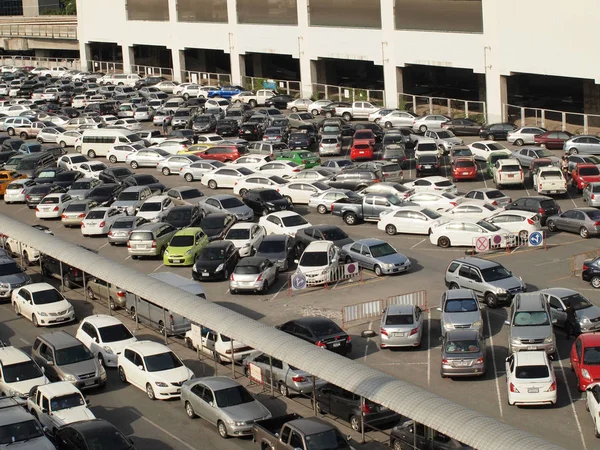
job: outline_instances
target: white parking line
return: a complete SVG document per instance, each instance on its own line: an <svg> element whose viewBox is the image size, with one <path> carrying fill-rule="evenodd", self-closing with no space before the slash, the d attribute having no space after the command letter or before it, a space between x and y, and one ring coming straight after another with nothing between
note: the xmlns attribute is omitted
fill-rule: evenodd
<svg viewBox="0 0 600 450"><path fill-rule="evenodd" d="M154 422L147 418L139 414L139 418L147 422L152 425L156 428L164 433L168 436L181 444L187 448L191 450L196 450L196 447L190 445L186 442L181 439Z"/></svg>
<svg viewBox="0 0 600 450"><path fill-rule="evenodd" d="M26 345L31 345L28 341L22 338L19 338L20 341Z"/></svg>
<svg viewBox="0 0 600 450"><path fill-rule="evenodd" d="M29 207L25 206L21 208L16 212L20 212L26 209L29 209L27 208Z"/></svg>
<svg viewBox="0 0 600 450"><path fill-rule="evenodd" d="M489 333L490 346L492 353L492 359L494 370L494 378L496 387L498 403L499 407L500 413L501 418L503 418L503 413L502 402L498 378L500 374L497 367L495 355L494 345L489 315L489 311L486 307L486 322L488 327Z"/></svg>
<svg viewBox="0 0 600 450"><path fill-rule="evenodd" d="M568 189L567 191L567 195L568 197L576 208L578 207L576 203L572 197L568 192Z"/></svg>
<svg viewBox="0 0 600 450"><path fill-rule="evenodd" d="M287 283L284 283L280 288L273 296L270 301L274 301L275 299L283 289L288 287ZM229 289L227 289L226 294L229 293Z"/></svg>
<svg viewBox="0 0 600 450"><path fill-rule="evenodd" d="M107 243L106 243L99 248L98 250L100 250L109 245L108 241Z"/></svg>
<svg viewBox="0 0 600 450"><path fill-rule="evenodd" d="M157 267L157 268L152 271L152 273L153 273L162 268L163 266L164 268L164 264L161 264L161 265Z"/></svg>
<svg viewBox="0 0 600 450"><path fill-rule="evenodd" d="M371 338L367 338L367 341L365 346L365 350L364 354L363 361L366 361L368 354L368 349ZM370 321L368 330L371 331L372 329L373 321Z"/></svg>
<svg viewBox="0 0 600 450"><path fill-rule="evenodd" d="M129 255L124 259L127 260L131 258L131 255Z"/></svg>
<svg viewBox="0 0 600 450"><path fill-rule="evenodd" d="M560 368L565 385L566 390L568 395L571 408L574 415L575 420L577 428L581 437L582 444L584 450L587 450L587 446L583 434L582 429L575 407L574 401L570 389L564 368L557 347L556 352L557 358Z"/></svg>
<svg viewBox="0 0 600 450"><path fill-rule="evenodd" d="M425 238L421 240L417 243L412 246L411 249L413 249L419 245L423 242L427 240Z"/></svg>

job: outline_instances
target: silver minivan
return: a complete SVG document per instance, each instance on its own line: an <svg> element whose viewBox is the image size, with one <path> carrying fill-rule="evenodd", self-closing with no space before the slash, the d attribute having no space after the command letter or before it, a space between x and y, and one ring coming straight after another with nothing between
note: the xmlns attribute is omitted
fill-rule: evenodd
<svg viewBox="0 0 600 450"><path fill-rule="evenodd" d="M138 296L128 295L126 298L126 307L132 319L149 326L168 336L182 336L191 329L191 321L188 319L170 310L166 310L162 307ZM200 284L192 280L170 272L149 273L149 276L162 282L178 288L203 299L206 299L205 291Z"/></svg>
<svg viewBox="0 0 600 450"><path fill-rule="evenodd" d="M178 229L166 223L159 222L157 223L148 223L134 230L130 235L127 245L129 254L134 260L141 256L162 256L169 243L171 238Z"/></svg>
<svg viewBox="0 0 600 450"><path fill-rule="evenodd" d="M437 309L442 313L440 318L441 334L443 338L447 332L454 330L474 330L483 336L483 325L482 316L479 303L477 296L473 290L469 289L452 289L443 293L441 297L441 307Z"/></svg>
<svg viewBox="0 0 600 450"><path fill-rule="evenodd" d="M153 195L151 188L147 186L132 186L126 188L122 191L120 193L112 206L122 211L125 211L127 215L132 216L134 215L137 208L148 198Z"/></svg>
<svg viewBox="0 0 600 450"><path fill-rule="evenodd" d="M556 341L552 324L556 323L556 319L552 319L548 304L541 292L535 292L531 293L521 293L516 296L512 303L508 318L504 323L509 326L508 341L508 350L509 354L514 352L543 350L549 355L553 355L556 351Z"/></svg>

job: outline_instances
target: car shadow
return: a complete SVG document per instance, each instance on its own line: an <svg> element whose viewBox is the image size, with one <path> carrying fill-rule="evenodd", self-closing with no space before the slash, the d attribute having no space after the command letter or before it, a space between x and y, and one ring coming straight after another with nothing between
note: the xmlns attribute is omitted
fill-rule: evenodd
<svg viewBox="0 0 600 450"><path fill-rule="evenodd" d="M243 315L254 320L258 320L263 319L264 315L258 312L235 303L228 301L223 302L214 302L217 304L224 307ZM240 293L236 295L241 295ZM251 295L253 294L248 294Z"/></svg>

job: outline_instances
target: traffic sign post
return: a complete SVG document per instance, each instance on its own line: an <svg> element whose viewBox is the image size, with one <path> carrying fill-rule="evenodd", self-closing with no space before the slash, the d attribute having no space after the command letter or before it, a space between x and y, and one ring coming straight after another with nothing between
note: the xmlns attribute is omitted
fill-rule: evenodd
<svg viewBox="0 0 600 450"><path fill-rule="evenodd" d="M528 246L533 247L537 247L544 246L545 242L544 236L542 232L539 232L535 231L537 232L533 232L529 235L528 242Z"/></svg>
<svg viewBox="0 0 600 450"><path fill-rule="evenodd" d="M484 252L489 250L490 244L489 238L483 236L481 237L476 238L475 243L475 248L476 252Z"/></svg>
<svg viewBox="0 0 600 450"><path fill-rule="evenodd" d="M292 290L301 290L306 288L307 286L307 281L305 275L299 272L292 274L290 280L290 285Z"/></svg>

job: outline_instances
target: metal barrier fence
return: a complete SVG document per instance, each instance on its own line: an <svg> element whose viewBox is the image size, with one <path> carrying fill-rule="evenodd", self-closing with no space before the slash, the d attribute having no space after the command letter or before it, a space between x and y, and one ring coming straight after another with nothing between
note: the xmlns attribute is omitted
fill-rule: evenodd
<svg viewBox="0 0 600 450"><path fill-rule="evenodd" d="M526 126L537 126L552 130L568 131L574 134L600 134L600 115L578 113L553 110L505 104L503 106L503 120L514 123L519 127Z"/></svg>
<svg viewBox="0 0 600 450"><path fill-rule="evenodd" d="M162 76L168 79L173 79L173 68L168 68L151 66L141 65L137 65L133 64L131 67L131 73L142 74L148 76Z"/></svg>
<svg viewBox="0 0 600 450"><path fill-rule="evenodd" d="M548 249L545 232L541 231L535 233L531 233L531 237L527 232L522 232L506 234L497 234L490 238L489 236L481 236L472 239L471 253L472 255L484 253L488 251L506 250L506 253L521 247L535 247ZM535 234L538 236L533 236Z"/></svg>
<svg viewBox="0 0 600 450"><path fill-rule="evenodd" d="M574 255L569 258L570 264L570 276L572 277L581 275L583 268L583 264L586 260L593 259L600 256L600 250L593 251L582 253Z"/></svg>
<svg viewBox="0 0 600 450"><path fill-rule="evenodd" d="M482 123L486 121L487 113L485 101L474 101L459 99L415 95L403 93L399 93L399 108L403 110L408 110L418 115L433 114L442 114L452 118L471 118Z"/></svg>
<svg viewBox="0 0 600 450"><path fill-rule="evenodd" d="M189 71L185 70L187 71L182 71L182 82L186 82L198 84L203 85L215 86L222 85L227 85L231 84L231 75L226 73L213 73L207 72Z"/></svg>
<svg viewBox="0 0 600 450"><path fill-rule="evenodd" d="M91 72L116 73L123 73L123 63L106 61L90 60L88 63L88 70Z"/></svg>
<svg viewBox="0 0 600 450"><path fill-rule="evenodd" d="M19 67L26 66L44 66L49 68L61 66L68 67L74 70L80 70L81 68L79 59L63 58L48 58L40 57L18 56L0 56L0 65L11 65Z"/></svg>
<svg viewBox="0 0 600 450"><path fill-rule="evenodd" d="M385 91L381 90L364 89L341 86L323 84L319 83L313 83L313 96L317 99L326 99L334 101L344 101L348 102L361 101L365 101L382 106L384 105Z"/></svg>
<svg viewBox="0 0 600 450"><path fill-rule="evenodd" d="M413 292L391 296L387 297L385 301L385 306L386 308L392 305L412 305L419 306L423 310L428 311L428 300L427 291L423 290Z"/></svg>
<svg viewBox="0 0 600 450"><path fill-rule="evenodd" d="M302 290L309 287L322 287L328 290L330 285L349 280L358 279L362 282L363 278L362 270L358 264L354 263L350 263L322 270L307 272L296 272L288 275L288 296L292 295L293 291Z"/></svg>
<svg viewBox="0 0 600 450"><path fill-rule="evenodd" d="M258 77L242 76L242 86L246 89L255 91L262 89L271 89L271 87L264 87L275 84L274 90L281 94L284 94L292 96L300 96L301 92L301 82L293 80L280 80L269 78Z"/></svg>
<svg viewBox="0 0 600 450"><path fill-rule="evenodd" d="M26 38L28 37L37 38L66 39L75 40L77 39L77 24L44 24L40 23L30 24L19 24L12 23L8 24L0 24L0 37L21 37Z"/></svg>

